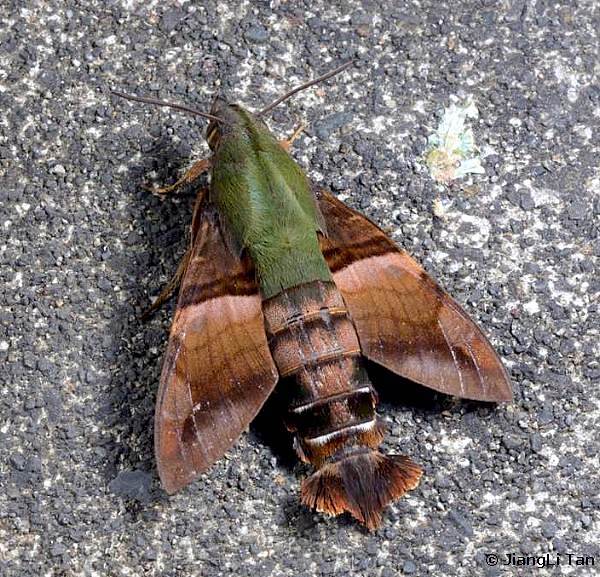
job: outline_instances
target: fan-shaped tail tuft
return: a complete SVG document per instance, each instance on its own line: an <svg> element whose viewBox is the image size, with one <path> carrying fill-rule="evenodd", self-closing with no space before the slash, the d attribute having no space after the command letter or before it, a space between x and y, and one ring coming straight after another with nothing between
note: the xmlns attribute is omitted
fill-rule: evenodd
<svg viewBox="0 0 600 577"><path fill-rule="evenodd" d="M347 456L337 461L328 463L302 482L301 495L302 502L309 507L333 515L338 515L347 511L370 530L376 529L380 524L383 509L391 502L417 486L422 475L422 469L406 456L385 455L376 451Z"/></svg>

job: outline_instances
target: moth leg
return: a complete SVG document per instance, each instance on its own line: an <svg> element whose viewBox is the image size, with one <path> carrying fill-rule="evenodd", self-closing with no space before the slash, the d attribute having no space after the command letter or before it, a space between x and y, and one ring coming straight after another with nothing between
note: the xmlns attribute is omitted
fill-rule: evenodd
<svg viewBox="0 0 600 577"><path fill-rule="evenodd" d="M192 246L190 246L180 261L177 269L174 275L170 280L150 307L143 311L141 317L143 321L147 320L150 316L171 298L177 290L180 284L189 262L192 250Z"/></svg>
<svg viewBox="0 0 600 577"><path fill-rule="evenodd" d="M175 191L182 186L192 183L195 180L201 175L209 170L211 166L211 158L207 159L202 159L194 163L188 171L179 179L173 184L168 186L159 188L147 187L151 192L160 196L164 196Z"/></svg>
<svg viewBox="0 0 600 577"><path fill-rule="evenodd" d="M293 143L300 135L304 131L307 126L307 123L301 123L295 130L291 136L287 139L282 140L278 143L288 152Z"/></svg>
<svg viewBox="0 0 600 577"><path fill-rule="evenodd" d="M201 215L201 208L207 193L207 187L203 187L198 192L193 212L192 220L192 224L190 228L190 243L186 252L180 261L177 269L175 273L157 298L155 302L142 313L142 320L146 320L157 310L174 295L178 288L184 275L190 260L193 248L194 241L198 232L200 222L199 218Z"/></svg>

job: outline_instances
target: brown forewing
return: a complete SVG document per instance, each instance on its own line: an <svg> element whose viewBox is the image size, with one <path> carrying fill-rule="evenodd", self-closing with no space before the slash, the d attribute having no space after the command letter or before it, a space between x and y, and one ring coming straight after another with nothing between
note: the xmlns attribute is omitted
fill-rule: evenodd
<svg viewBox="0 0 600 577"><path fill-rule="evenodd" d="M202 203L196 211L193 226L193 245L191 257L183 279L162 372L155 414L155 447L158 469L162 484L167 492L173 493L190 482L228 450L253 419L273 389L278 379L278 373L270 354L266 338L260 297L257 291L252 266L247 258L234 255L226 245L216 213L209 203Z"/></svg>
<svg viewBox="0 0 600 577"><path fill-rule="evenodd" d="M505 369L486 337L456 302L436 284L408 254L400 250L376 225L326 192L320 191L317 196L327 224L328 236L321 239L321 248L347 305L357 330L363 354L368 358L404 377L441 392L465 398L488 401L506 401L512 398L511 385Z"/></svg>

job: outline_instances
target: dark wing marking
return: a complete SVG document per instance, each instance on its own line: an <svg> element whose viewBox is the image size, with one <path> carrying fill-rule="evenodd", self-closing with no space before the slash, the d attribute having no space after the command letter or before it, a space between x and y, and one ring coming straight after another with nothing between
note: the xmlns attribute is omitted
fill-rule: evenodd
<svg viewBox="0 0 600 577"><path fill-rule="evenodd" d="M184 275L161 376L155 415L155 450L161 483L167 492L172 493L183 487L208 468L230 448L253 419L272 391L278 379L278 373L271 357L266 338L260 297L254 280L254 271L248 258L233 255L226 246L216 213L209 203L203 202L195 214L193 229L193 246L189 264Z"/></svg>
<svg viewBox="0 0 600 577"><path fill-rule="evenodd" d="M327 222L328 236L320 238L322 250L347 305L357 330L363 354L368 358L404 377L441 392L465 398L489 401L505 401L513 399L509 377L498 356L483 333L458 304L432 280L422 268L406 253L398 248L376 225L326 192L319 192L318 196L321 209Z"/></svg>

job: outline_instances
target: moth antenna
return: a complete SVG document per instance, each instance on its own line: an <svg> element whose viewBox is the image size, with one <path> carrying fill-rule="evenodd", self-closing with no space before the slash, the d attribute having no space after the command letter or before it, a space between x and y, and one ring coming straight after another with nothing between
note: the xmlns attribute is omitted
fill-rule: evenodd
<svg viewBox="0 0 600 577"><path fill-rule="evenodd" d="M258 117L268 112L287 99L295 94L308 88L314 85L322 82L343 71L352 65L355 61L351 60L327 73L303 84L291 90L280 97L259 112Z"/></svg>
<svg viewBox="0 0 600 577"><path fill-rule="evenodd" d="M129 100L159 106L169 107L178 110L200 116L209 119L224 123L225 121L219 117L181 104L172 103L153 98L143 97L131 95L118 91L111 90L111 93L116 96Z"/></svg>

